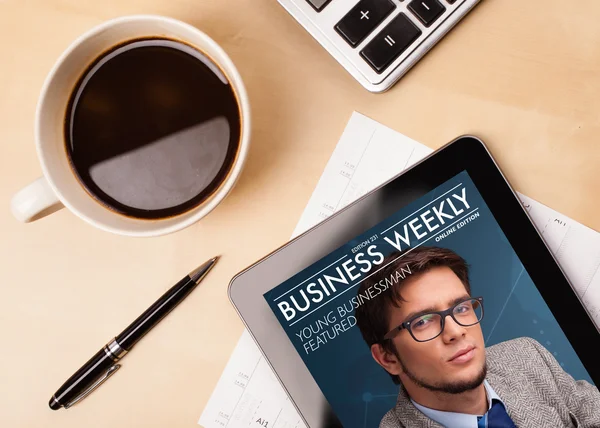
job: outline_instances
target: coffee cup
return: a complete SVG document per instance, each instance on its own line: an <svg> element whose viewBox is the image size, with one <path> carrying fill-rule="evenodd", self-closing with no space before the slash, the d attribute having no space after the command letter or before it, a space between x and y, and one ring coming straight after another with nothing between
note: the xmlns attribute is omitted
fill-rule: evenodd
<svg viewBox="0 0 600 428"><path fill-rule="evenodd" d="M24 222L34 221L65 207L86 222L103 230L127 236L149 237L175 232L191 225L210 213L231 191L241 174L248 152L250 133L250 109L247 93L237 69L222 48L208 36L193 26L171 18L152 15L133 15L114 19L97 26L75 40L59 58L45 80L38 103L35 119L35 144L43 175L14 195L11 201L11 210L17 219ZM90 70L100 65L107 55L148 40L155 49L167 49L169 42L178 48L196 51L223 82L231 88L239 116L239 130L226 129L221 132L236 140L227 150L227 161L221 169L215 172L200 170L192 163L193 159L168 159L176 150L164 150L167 144L178 144L182 147L198 147L193 145L183 146L180 142L194 135L194 123L174 136L164 136L152 145L154 152L140 151L148 146L141 143L124 151L119 158L105 159L92 167L90 174L78 170L74 147L81 153L76 133L83 135L76 127L79 115L74 104L84 102L86 95L83 84L92 85ZM183 204L181 209L170 210L161 205L155 211L139 194L139 189L126 190L135 185L141 185L144 191L166 194L163 199L175 199ZM193 200L185 193L170 195L173 170L181 174L182 168L189 170L182 179L187 183L186 192L197 192L204 184L193 183L196 175L211 185ZM134 167L150 175L138 177L101 177L103 172L117 171L122 172ZM172 169L158 177L146 163L139 168L140 159L151 159L152 165L163 164ZM134 214L119 208L119 198L128 193ZM210 152L215 143L204 132L202 142ZM199 103L210 103L214 100L195 97ZM159 213L155 215L137 215L138 211L142 213ZM92 184L86 183L86 177L90 178ZM200 158L205 159L207 155L201 153ZM133 140L139 139L134 131ZM96 117L101 125L103 119Z"/></svg>

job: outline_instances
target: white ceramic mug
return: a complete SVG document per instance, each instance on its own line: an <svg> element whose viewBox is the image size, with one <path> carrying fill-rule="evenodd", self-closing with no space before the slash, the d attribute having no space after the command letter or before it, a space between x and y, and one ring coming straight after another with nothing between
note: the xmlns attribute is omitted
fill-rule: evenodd
<svg viewBox="0 0 600 428"><path fill-rule="evenodd" d="M37 108L35 120L35 142L43 173L41 177L15 194L11 201L11 208L15 217L24 222L32 221L65 207L84 220L101 229L126 236L156 236L174 232L195 223L215 208L229 193L239 177L247 156L250 133L250 108L247 94L239 73L226 53L208 36L193 26L171 18L151 15L133 15L110 20L96 27L79 37L59 58L49 74L43 86ZM241 113L241 131L238 152L229 173L212 196L194 208L176 216L157 220L139 219L122 215L109 209L90 196L73 172L67 155L64 131L64 119L69 100L78 80L90 64L110 48L127 41L151 36L179 40L193 46L211 59L226 76L237 97Z"/></svg>

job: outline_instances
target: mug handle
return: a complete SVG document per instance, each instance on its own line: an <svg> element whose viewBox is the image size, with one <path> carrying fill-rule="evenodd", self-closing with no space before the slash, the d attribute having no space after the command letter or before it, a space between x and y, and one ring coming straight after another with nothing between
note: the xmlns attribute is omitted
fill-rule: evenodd
<svg viewBox="0 0 600 428"><path fill-rule="evenodd" d="M57 211L64 207L48 183L45 177L42 176L19 191L11 198L11 210L15 218L22 222L27 223L37 220Z"/></svg>

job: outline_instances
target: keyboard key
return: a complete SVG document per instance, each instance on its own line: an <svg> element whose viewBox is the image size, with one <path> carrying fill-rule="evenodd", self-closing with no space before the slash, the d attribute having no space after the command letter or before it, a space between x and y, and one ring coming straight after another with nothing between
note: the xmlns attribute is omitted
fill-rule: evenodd
<svg viewBox="0 0 600 428"><path fill-rule="evenodd" d="M419 29L405 14L401 13L396 17L359 53L377 73L381 73L391 62L405 51L422 33Z"/></svg>
<svg viewBox="0 0 600 428"><path fill-rule="evenodd" d="M390 0L362 0L353 8L336 24L335 29L351 46L355 47L375 29L396 7Z"/></svg>
<svg viewBox="0 0 600 428"><path fill-rule="evenodd" d="M414 0L407 6L427 28L440 16L444 13L445 7L437 0Z"/></svg>
<svg viewBox="0 0 600 428"><path fill-rule="evenodd" d="M320 12L331 0L307 0L307 1L316 11Z"/></svg>

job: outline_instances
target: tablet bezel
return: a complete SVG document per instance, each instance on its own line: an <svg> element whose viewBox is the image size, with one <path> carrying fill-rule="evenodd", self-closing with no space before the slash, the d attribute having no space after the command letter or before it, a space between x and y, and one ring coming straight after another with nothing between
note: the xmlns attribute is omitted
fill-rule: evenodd
<svg viewBox="0 0 600 428"><path fill-rule="evenodd" d="M475 185L583 364L595 383L600 385L600 369L590 339L600 343L600 332L528 215L521 202L500 170L483 142L475 136L465 135L454 140L287 243L239 273L230 282L228 292L231 302L307 425L313 428L342 426L331 407L264 298L265 293L392 215L405 206L439 186L462 171L466 171ZM538 284L552 284L552 287L543 287Z"/></svg>

